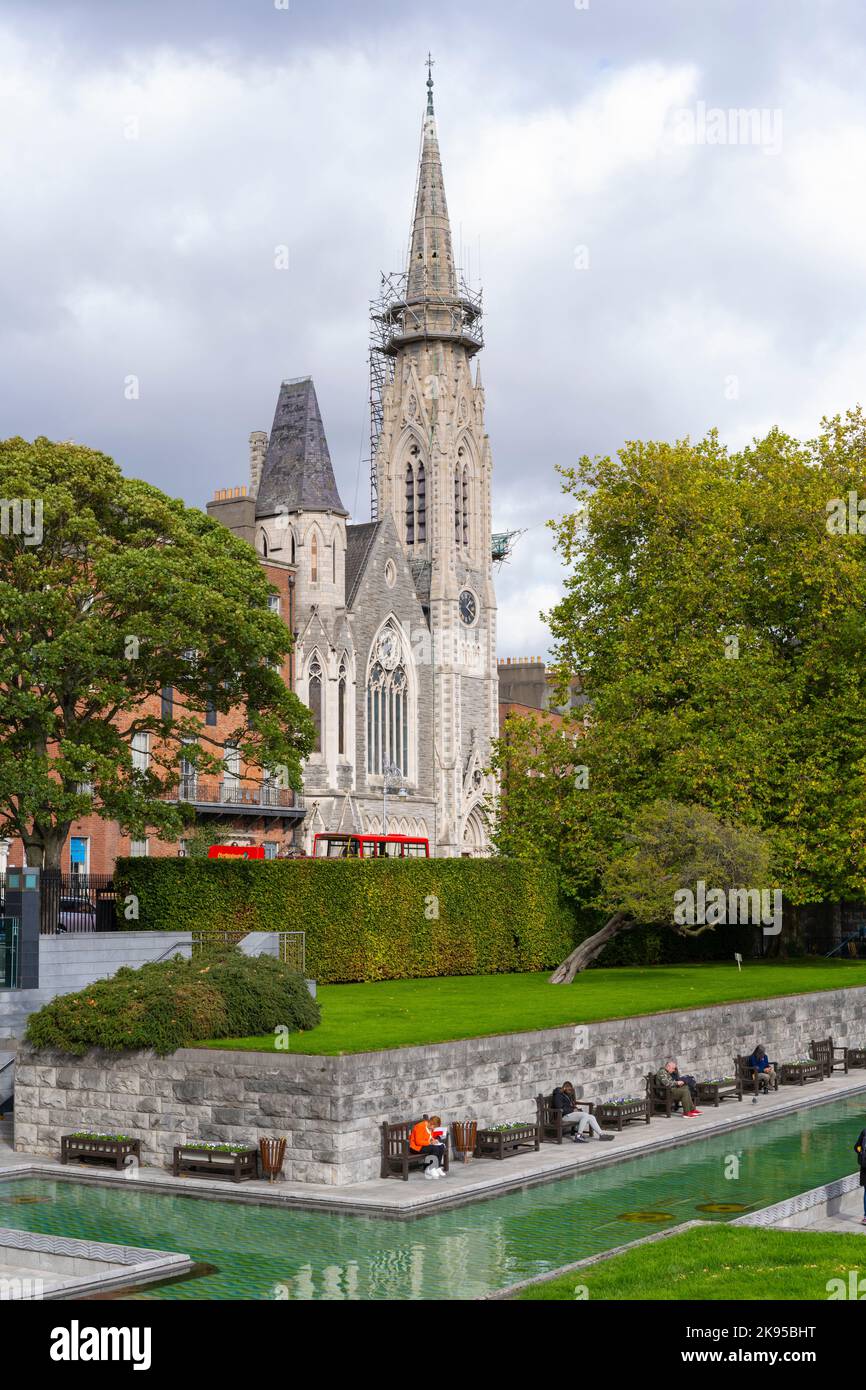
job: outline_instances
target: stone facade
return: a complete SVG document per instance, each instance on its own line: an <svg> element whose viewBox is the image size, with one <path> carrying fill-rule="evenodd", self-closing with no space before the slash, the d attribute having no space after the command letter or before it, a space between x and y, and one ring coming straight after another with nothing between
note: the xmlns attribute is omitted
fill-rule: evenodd
<svg viewBox="0 0 866 1390"><path fill-rule="evenodd" d="M497 795L496 779L487 771L498 726L496 603L492 573L492 456L484 419L484 391L471 359L481 350L480 301L469 294L455 265L430 87L422 134L422 148L407 268L389 281L388 304L373 318L382 335L373 358L382 367L373 462L376 501L372 521L351 525L337 487L313 382L305 376L282 382L270 436L258 430L251 437L249 491L221 493L207 510L256 546L264 562L290 565L295 579L296 690L314 714L320 737L303 770L307 813L302 834L307 852L317 831L379 831L424 836L437 855L484 854L490 849L485 805Z"/></svg>
<svg viewBox="0 0 866 1390"><path fill-rule="evenodd" d="M750 1052L759 1040L775 1060L805 1055L811 1038L831 1035L841 1044L866 1046L866 988L854 988L540 1031L350 1056L316 1057L293 1054L256 1054L187 1049L164 1059L139 1053L124 1057L92 1054L80 1059L21 1049L16 1079L15 1148L22 1152L58 1154L61 1134L82 1128L123 1131L141 1139L144 1163L170 1162L173 1145L193 1138L255 1142L260 1135L287 1134L286 1177L295 1182L340 1185L376 1178L379 1170L379 1124L440 1112L444 1119L475 1117L486 1123L533 1118L535 1095L568 1078L586 1098L642 1093L644 1076L674 1053L683 1069L699 1076L729 1072L734 1053Z"/></svg>

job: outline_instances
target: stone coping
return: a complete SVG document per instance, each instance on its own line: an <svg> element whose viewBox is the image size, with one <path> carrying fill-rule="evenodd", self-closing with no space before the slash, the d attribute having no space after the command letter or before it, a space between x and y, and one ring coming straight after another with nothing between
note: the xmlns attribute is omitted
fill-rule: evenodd
<svg viewBox="0 0 866 1390"><path fill-rule="evenodd" d="M617 1135L614 1143L580 1145L543 1143L539 1152L523 1153L501 1162L476 1160L468 1164L452 1163L449 1178L438 1184L426 1183L420 1175L406 1183L397 1178L371 1180L339 1187L315 1184L253 1180L237 1186L201 1177L176 1178L163 1168L140 1166L134 1179L110 1170L79 1167L42 1156L0 1152L0 1182L17 1177L52 1178L99 1185L134 1184L153 1192L311 1211L325 1211L402 1220L408 1220L556 1180L736 1130L778 1116L783 1116L866 1092L866 1070L847 1077L838 1075L807 1091L788 1086L758 1102L711 1109L695 1121L656 1116L652 1125Z"/></svg>
<svg viewBox="0 0 866 1390"><path fill-rule="evenodd" d="M27 1277L22 1278L21 1301L76 1299L89 1294L163 1281L191 1271L194 1263L188 1255L140 1247L127 1246L0 1227L0 1265L4 1250L16 1251L16 1255L31 1256ZM10 1270L24 1262L16 1259L10 1266ZM40 1271L34 1280L34 1270Z"/></svg>
<svg viewBox="0 0 866 1390"><path fill-rule="evenodd" d="M842 1197L859 1188L860 1184L859 1173L854 1173L802 1193L735 1219L729 1224L737 1226L764 1227L775 1225L789 1218Z"/></svg>

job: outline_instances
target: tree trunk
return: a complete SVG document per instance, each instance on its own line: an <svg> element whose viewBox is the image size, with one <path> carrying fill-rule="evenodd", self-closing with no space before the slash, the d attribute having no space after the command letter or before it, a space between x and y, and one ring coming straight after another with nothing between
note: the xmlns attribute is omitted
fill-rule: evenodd
<svg viewBox="0 0 866 1390"><path fill-rule="evenodd" d="M636 924L630 921L625 913L616 912L600 930L579 944L556 969L549 978L549 982L553 984L571 983L577 974L586 968L600 953L608 942L621 932L629 929Z"/></svg>

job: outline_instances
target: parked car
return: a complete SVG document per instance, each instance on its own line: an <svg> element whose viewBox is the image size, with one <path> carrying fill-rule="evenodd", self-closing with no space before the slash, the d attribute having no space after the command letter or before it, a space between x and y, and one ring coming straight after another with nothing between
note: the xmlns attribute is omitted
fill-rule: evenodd
<svg viewBox="0 0 866 1390"><path fill-rule="evenodd" d="M96 926L96 915L94 906L88 899L71 897L61 897L59 901L58 931L94 931Z"/></svg>

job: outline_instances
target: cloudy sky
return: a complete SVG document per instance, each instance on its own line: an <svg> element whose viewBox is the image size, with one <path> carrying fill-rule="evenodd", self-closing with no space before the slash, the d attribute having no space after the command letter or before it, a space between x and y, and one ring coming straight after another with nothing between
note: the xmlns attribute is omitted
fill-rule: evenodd
<svg viewBox="0 0 866 1390"><path fill-rule="evenodd" d="M454 238L467 272L484 282L487 342L482 367L495 465L494 525L526 530L500 577L500 656L545 653L548 640L539 612L557 599L560 569L544 523L562 509L555 465L617 449L626 438L699 436L714 425L735 445L775 424L810 436L821 419L866 398L866 11L861 0L448 0L88 0L3 0L0 32L0 434L70 438L112 453L126 470L202 506L217 488L246 481L249 430L270 427L280 378L314 376L343 500L357 521L368 517L366 317L382 271L402 267L409 226L429 47L434 52L437 114ZM288 246L288 270L274 267L277 246ZM138 400L126 399L129 376L139 379Z"/></svg>

